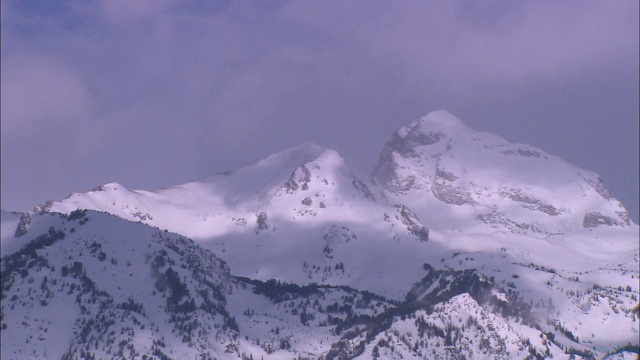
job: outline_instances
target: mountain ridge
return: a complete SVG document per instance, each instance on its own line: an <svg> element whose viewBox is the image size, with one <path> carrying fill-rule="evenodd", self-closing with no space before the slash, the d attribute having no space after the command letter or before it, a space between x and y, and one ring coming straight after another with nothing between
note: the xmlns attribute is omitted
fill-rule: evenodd
<svg viewBox="0 0 640 360"><path fill-rule="evenodd" d="M220 256L240 275L265 281L274 278L293 283L329 283L376 291L390 298L400 299L411 282L398 275L383 274L380 269L373 272L384 281L376 280L365 270L374 267L379 257L392 259L415 258L413 247L435 239L439 241L460 235L501 239L516 235L539 238L576 237L602 227L622 230L623 234L637 232L638 227L630 222L623 207L613 199L605 199L606 191L595 174L582 170L536 148L510 143L495 135L473 131L447 111L436 111L399 129L382 152L378 170L385 166L385 156L397 163L386 186L374 176L374 183L367 183L356 176L338 153L309 142L282 151L241 169L157 191L132 191L113 183L86 194L74 194L65 200L48 204L45 210L66 213L79 208L89 208L114 214L131 221L138 221L190 237ZM417 276L418 267L412 259L400 267L405 273ZM346 254L370 252L378 255L365 259L351 259ZM545 181L541 186L528 178L531 173ZM406 192L388 184L409 183ZM389 251L389 243L404 244ZM498 167L500 176L496 179L494 166ZM553 182L567 185L552 188ZM503 174L509 171L516 173L510 177ZM552 171L541 171L548 165Z"/></svg>
<svg viewBox="0 0 640 360"><path fill-rule="evenodd" d="M496 135L473 131L448 112L436 111L399 129L384 147L372 181L359 179L337 152L308 142L269 156L252 165L160 190L130 190L116 182L103 184L86 193L74 193L62 201L46 203L25 214L2 212L3 301L3 335L30 341L43 336L43 348L71 358L89 355L107 358L151 356L161 357L207 356L233 359L298 357L323 359L392 357L413 358L444 358L460 354L472 358L561 357L603 358L612 353L631 356L624 346L638 337L639 227L626 217L624 207L609 195L596 174L574 166L533 146L510 143ZM63 327L71 330L64 349L51 346L46 302L54 297L58 305L71 300L76 310ZM125 329L110 323L88 325L90 317L119 316ZM58 285L48 293L41 284L55 279ZM39 351L36 342L25 345L25 351ZM138 340L143 323L149 340ZM3 343L3 352L21 349ZM131 278L137 289L123 287ZM20 321L30 310L32 320ZM214 327L201 326L200 317Z"/></svg>
<svg viewBox="0 0 640 360"><path fill-rule="evenodd" d="M526 256L532 263L512 267L506 277L479 266L472 268L456 265L459 258L472 263L484 255L477 252L455 252L438 268L424 263L422 278L408 289L406 301L392 301L373 293L355 290L345 286L299 285L272 280L266 282L234 276L225 262L185 237L139 223L128 222L113 215L77 209L70 214L44 213L34 216L19 251L2 257L2 353L13 358L142 358L151 356L163 359L202 357L231 359L299 357L325 359L395 357L418 359L463 354L468 357L494 359L533 356L561 358L576 354L585 358L604 357L609 352L629 359L634 354L623 350L637 328L637 287L617 287L604 283L602 275L588 275L586 270L574 279L566 269L540 267L538 258ZM539 298L531 298L527 284L534 277L547 288ZM621 329L629 332L620 339L605 334L624 334ZM522 250L514 249L499 250L510 255ZM499 262L500 256L494 256L486 264Z"/></svg>
<svg viewBox="0 0 640 360"><path fill-rule="evenodd" d="M597 174L577 167L539 149L525 144L512 144L497 135L474 131L448 112L442 110L433 112L400 128L384 147L372 174L371 181L363 181L356 176L338 153L309 142L275 153L255 163L236 170L219 173L204 179L155 191L133 190L133 194L158 198L164 193L183 189L183 196L207 197L213 208L241 208L257 212L266 207L280 187L289 180L292 186L307 175L298 173L298 180L292 179L293 171L306 172L310 170L303 165L314 162L317 167L321 163L338 171L346 172L370 198L386 199L388 205L402 204L412 209L429 227L443 230L457 228L462 230L485 233L498 230L541 236L601 225L626 226L631 224L628 212L621 203L611 197ZM75 193L60 202L52 202L42 208L65 212L72 211L75 207L92 208L116 213L132 221L146 216L145 205L141 203L135 204L138 211L108 208L104 199L96 200L97 204L77 199L83 195ZM109 183L93 189L109 190L115 187L126 189L121 184ZM182 203L183 207L197 207L197 203ZM462 218L474 218L473 222L467 222ZM286 174L292 174L285 181Z"/></svg>

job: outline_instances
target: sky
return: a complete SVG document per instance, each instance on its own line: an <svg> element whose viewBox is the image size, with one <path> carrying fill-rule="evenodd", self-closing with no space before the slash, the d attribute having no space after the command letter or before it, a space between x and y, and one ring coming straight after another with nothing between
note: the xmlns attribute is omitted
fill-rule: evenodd
<svg viewBox="0 0 640 360"><path fill-rule="evenodd" d="M348 0L334 1L216 1L194 0L176 1L142 0L75 1L1 0L1 204L3 209L25 211L48 200L59 200L74 192L85 192L100 184L115 181L130 189L159 189L249 165L270 154L307 141L337 150L358 175L369 176L385 143L399 127L434 110L447 109L472 129L496 133L510 141L533 145L578 166L599 173L610 192L626 206L637 224L639 212L639 12L637 0L603 1L409 1Z"/></svg>

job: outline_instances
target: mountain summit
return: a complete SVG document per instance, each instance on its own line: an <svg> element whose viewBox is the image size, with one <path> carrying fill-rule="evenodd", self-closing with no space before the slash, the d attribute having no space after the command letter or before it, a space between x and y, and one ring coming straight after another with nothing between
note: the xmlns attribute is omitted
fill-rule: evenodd
<svg viewBox="0 0 640 360"><path fill-rule="evenodd" d="M51 202L45 206L47 211L67 213L79 208L108 212L129 220L142 222L181 233L196 239L209 238L231 231L242 218L252 223L261 212L270 214L270 223L315 218L327 220L336 217L355 220L359 215L352 211L338 212L335 208L359 206L364 203L363 209L376 200L367 185L353 174L341 156L334 150L326 149L312 143L305 143L269 156L252 165L234 171L222 172L205 179L155 191L132 191L117 183L101 185L86 193L75 193L60 202Z"/></svg>
<svg viewBox="0 0 640 360"><path fill-rule="evenodd" d="M486 232L498 230L541 236L604 225L613 226L625 226L630 224L628 213L621 203L609 196L597 174L581 169L530 145L510 143L497 135L473 131L447 111L436 111L399 129L385 146L373 174L374 181L382 187L391 202L406 204L433 228L444 230L454 228L465 231Z"/></svg>
<svg viewBox="0 0 640 360"><path fill-rule="evenodd" d="M39 207L26 214L2 212L2 353L14 358L170 358L277 359L466 358L489 359L532 358L632 358L639 332L638 323L638 226L630 222L624 207L609 195L596 174L570 164L533 146L511 143L496 135L474 131L448 112L438 110L397 130L383 149L370 181L360 179L337 152L308 142L269 156L252 165L161 190L130 190L114 181Z"/></svg>
<svg viewBox="0 0 640 360"><path fill-rule="evenodd" d="M392 250L395 259L408 256L413 246L429 240L429 230L410 209L402 205L393 206L379 203L367 184L356 176L336 151L306 143L269 156L255 164L234 171L217 174L206 179L156 191L131 191L118 184L110 183L83 194L76 193L61 201L47 204L47 211L69 213L77 209L91 209L110 213L131 221L138 221L190 237L216 253L232 267L236 274L262 280L276 279L297 283L317 282L351 286L401 299L412 282L403 272L386 273L384 268L375 268L379 258L354 259L349 255L374 249L382 255L390 242L414 244ZM371 278L370 273L380 274Z"/></svg>

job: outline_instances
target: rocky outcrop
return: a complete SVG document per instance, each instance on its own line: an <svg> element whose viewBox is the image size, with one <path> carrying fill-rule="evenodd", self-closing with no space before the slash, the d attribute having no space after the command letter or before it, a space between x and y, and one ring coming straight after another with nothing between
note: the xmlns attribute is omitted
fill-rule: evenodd
<svg viewBox="0 0 640 360"><path fill-rule="evenodd" d="M353 179L352 184L364 197L375 201L376 200L374 195L373 194L369 189L365 183L358 179Z"/></svg>
<svg viewBox="0 0 640 360"><path fill-rule="evenodd" d="M422 241L428 241L429 237L429 231L427 227L423 225L414 213L407 207L403 205L394 205L398 212L397 218L406 226L408 231L417 237Z"/></svg>
<svg viewBox="0 0 640 360"><path fill-rule="evenodd" d="M502 189L500 192L501 195L510 199L513 201L521 203L522 207L532 210L540 211L547 214L552 216L556 216L560 214L570 211L566 209L558 209L552 205L544 203L542 201L524 193L521 189L509 188L511 189Z"/></svg>
<svg viewBox="0 0 640 360"><path fill-rule="evenodd" d="M16 228L15 235L16 238L25 235L27 232L27 228L29 224L30 224L32 220L31 214L32 213L28 212L21 215L20 220Z"/></svg>
<svg viewBox="0 0 640 360"><path fill-rule="evenodd" d="M431 189L434 197L443 202L448 204L460 206L463 205L475 205L476 203L473 199L470 192L465 188L461 186L456 186L446 182L437 182L432 185Z"/></svg>
<svg viewBox="0 0 640 360"><path fill-rule="evenodd" d="M609 216L607 216L598 212L590 212L585 215L583 221L583 227L588 228L592 228L600 226L619 226L624 225L624 222L619 221Z"/></svg>
<svg viewBox="0 0 640 360"><path fill-rule="evenodd" d="M397 204L407 204L423 219L432 218L435 230L454 229L480 231L506 230L519 234L538 235L564 233L584 221L584 227L630 225L624 206L610 196L598 175L576 167L540 149L524 144L512 144L497 135L475 131L465 126L451 114L439 110L399 129L384 147L373 175L375 182L383 188L382 196ZM475 224L466 220L475 219ZM585 212L591 212L583 219ZM490 229L482 224L490 225Z"/></svg>
<svg viewBox="0 0 640 360"><path fill-rule="evenodd" d="M308 190L308 184L311 180L311 173L304 165L294 171L289 179L283 186L287 193L295 193L298 189L303 190Z"/></svg>
<svg viewBox="0 0 640 360"><path fill-rule="evenodd" d="M256 222L256 233L258 233L261 231L269 229L267 222L268 217L266 212L261 212L257 215Z"/></svg>

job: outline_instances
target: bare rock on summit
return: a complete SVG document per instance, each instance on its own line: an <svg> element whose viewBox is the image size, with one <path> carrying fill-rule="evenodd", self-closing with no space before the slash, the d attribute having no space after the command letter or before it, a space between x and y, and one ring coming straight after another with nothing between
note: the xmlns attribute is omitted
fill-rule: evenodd
<svg viewBox="0 0 640 360"><path fill-rule="evenodd" d="M472 130L446 111L436 111L429 114L400 128L384 147L372 176L375 183L383 189L381 196L394 203L407 205L434 230L446 230L455 229L484 232L504 230L519 234L542 236L566 232L584 227L605 226L625 226L631 223L625 218L626 209L616 200L611 198L597 174L577 167L539 149L525 144L513 144L496 135Z"/></svg>

